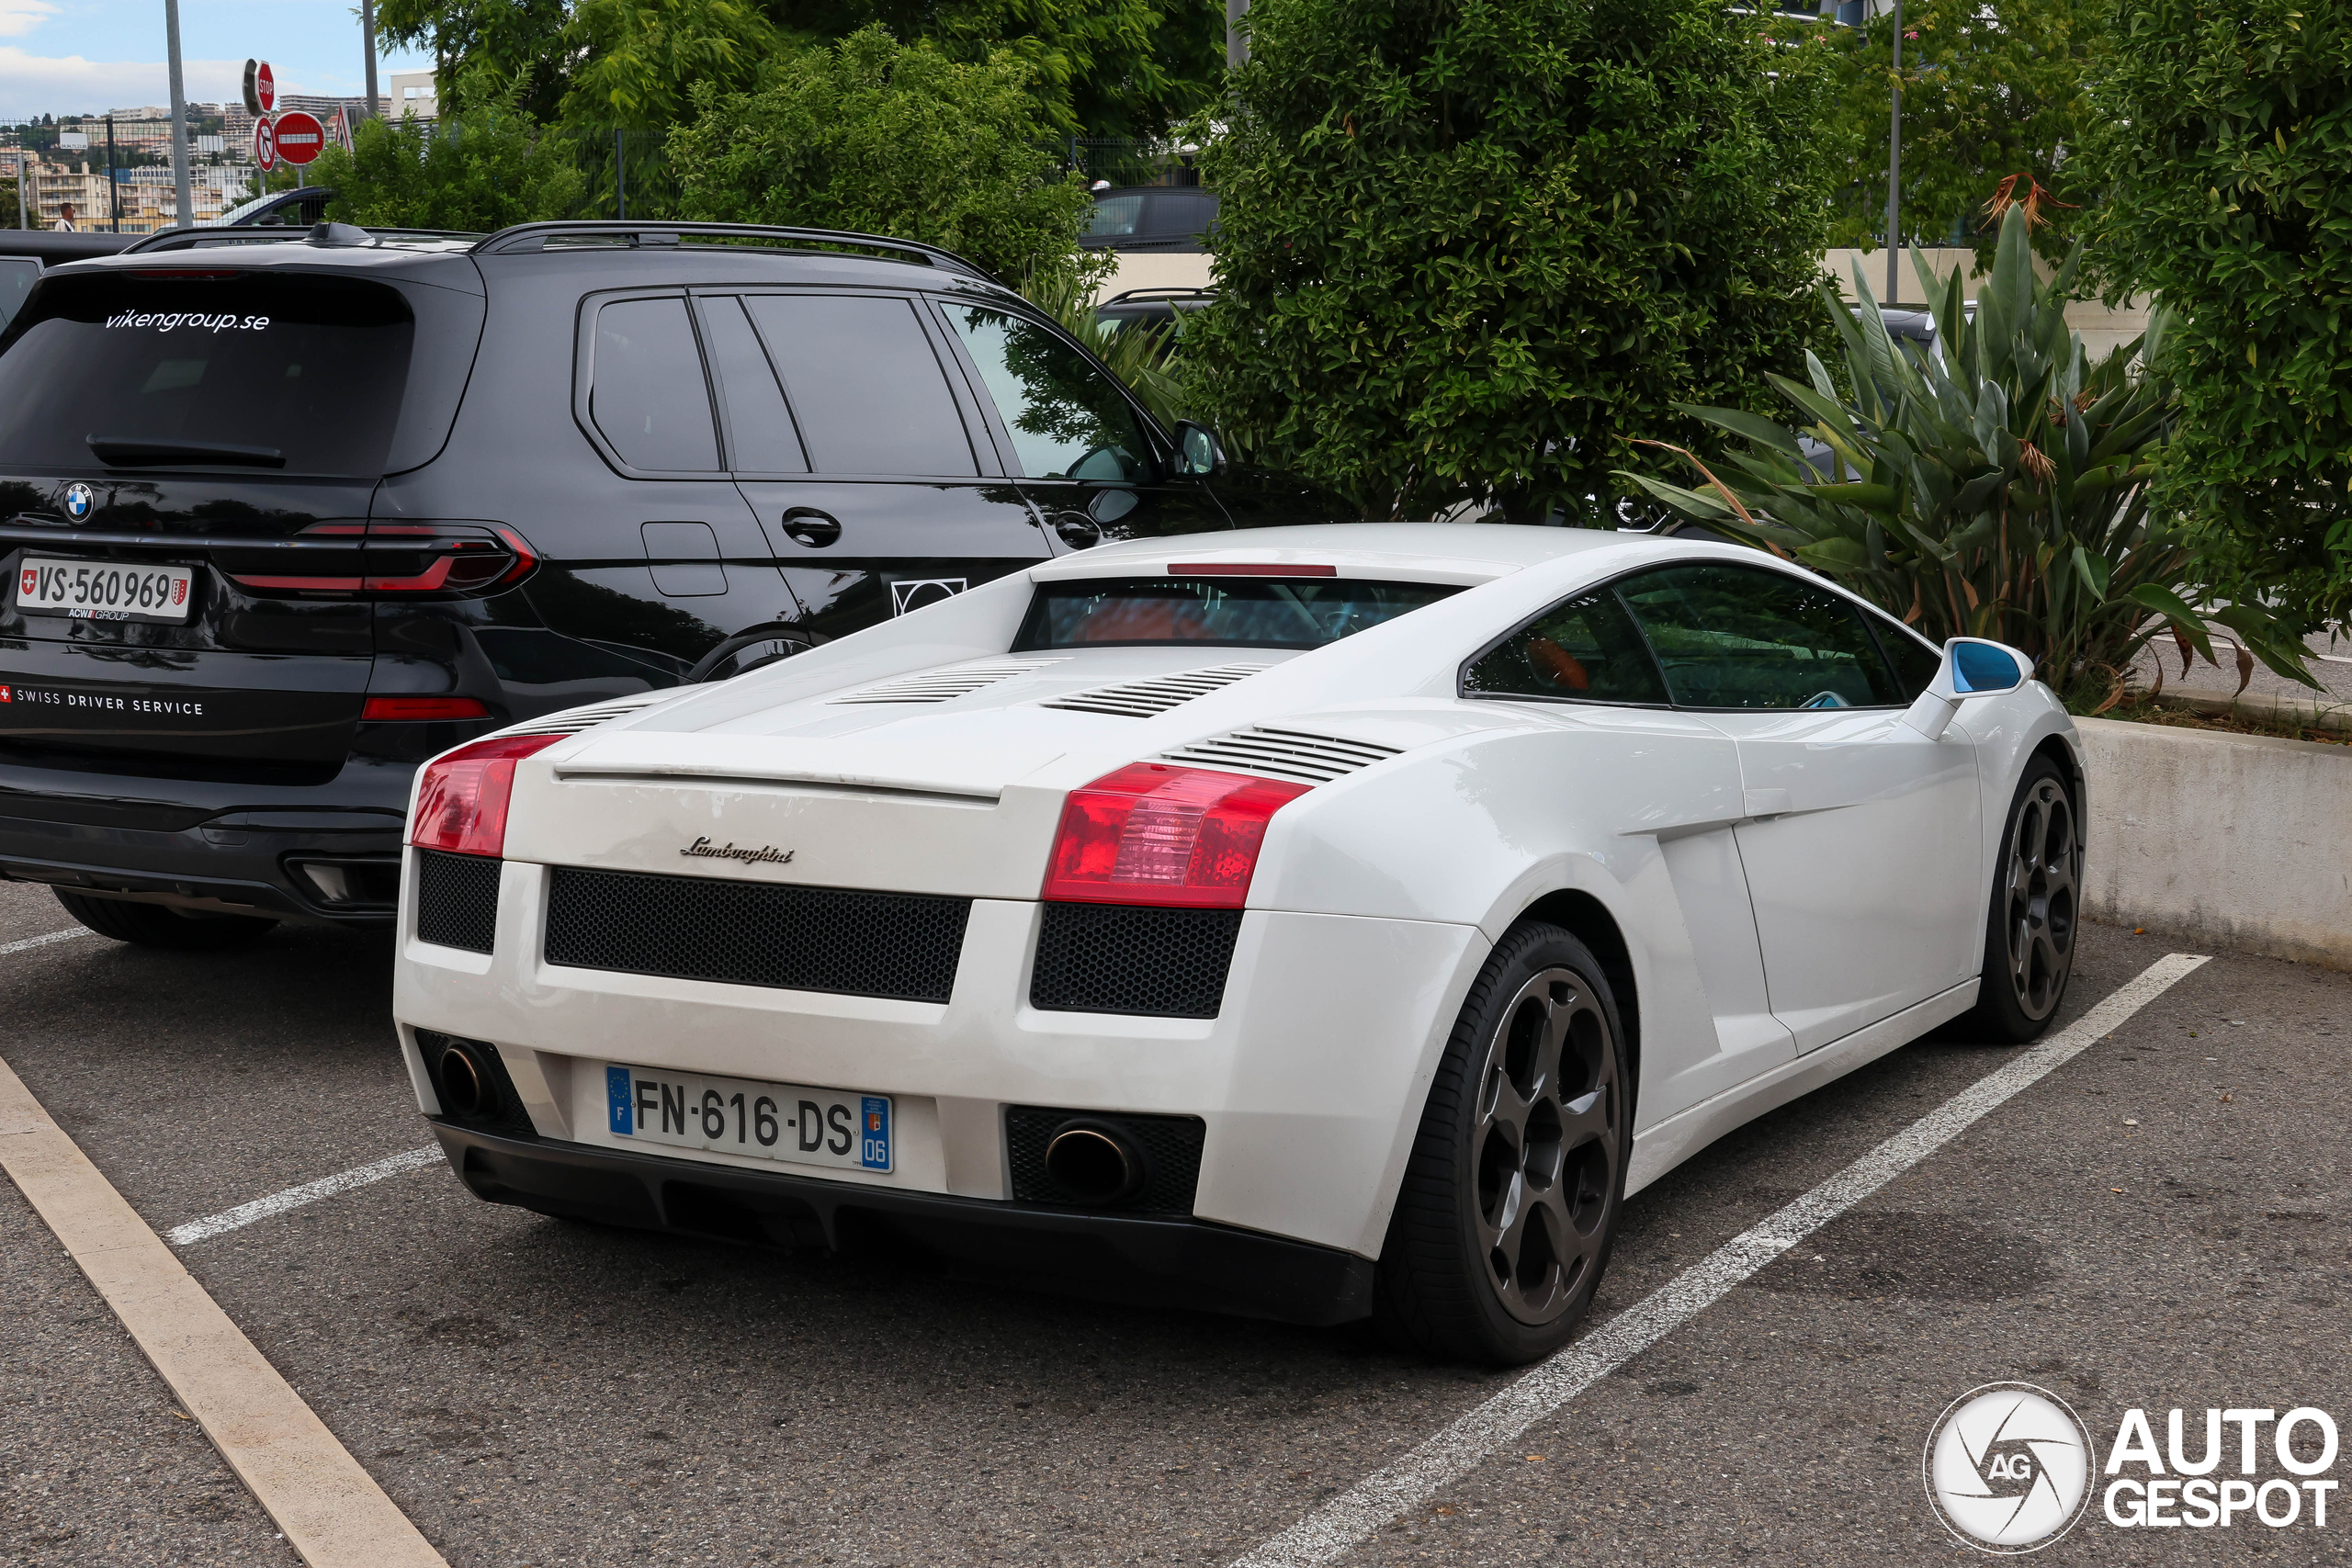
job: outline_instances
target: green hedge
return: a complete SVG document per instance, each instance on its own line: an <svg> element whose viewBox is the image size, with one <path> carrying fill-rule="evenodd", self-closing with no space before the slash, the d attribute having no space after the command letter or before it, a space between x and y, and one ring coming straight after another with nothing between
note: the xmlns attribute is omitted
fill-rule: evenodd
<svg viewBox="0 0 2352 1568"><path fill-rule="evenodd" d="M2088 149L2091 168L2107 190L2088 255L2109 295L2152 290L2177 312L2166 367L2181 395L2181 428L2164 466L2158 502L2182 511L2209 557L2210 573L2238 597L2272 601L2314 622L2344 626L2352 612L2352 0L2245 0L2219 9L2187 0L2118 0L2112 55L2092 90L2102 129Z"/></svg>

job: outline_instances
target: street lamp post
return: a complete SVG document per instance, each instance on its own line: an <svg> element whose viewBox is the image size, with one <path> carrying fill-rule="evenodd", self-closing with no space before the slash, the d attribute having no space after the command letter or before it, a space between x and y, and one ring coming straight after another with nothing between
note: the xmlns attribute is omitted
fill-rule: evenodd
<svg viewBox="0 0 2352 1568"><path fill-rule="evenodd" d="M375 38L375 14L374 0L362 0L360 8L365 47L365 88L367 102L359 119L374 118L379 114L378 62ZM356 134L357 121L354 120L351 130Z"/></svg>
<svg viewBox="0 0 2352 1568"><path fill-rule="evenodd" d="M178 0L165 0L169 103L171 120L171 151L176 201L175 227L194 226L178 6Z"/></svg>
<svg viewBox="0 0 2352 1568"><path fill-rule="evenodd" d="M1901 98L1900 79L1903 25L1902 0L1894 0L1893 82L1890 134L1889 186L1886 227L1888 251L1887 261L1887 303L1894 303L1899 296L1898 257L1901 249L1900 226L1900 133Z"/></svg>
<svg viewBox="0 0 2352 1568"><path fill-rule="evenodd" d="M1248 61L1249 50L1246 32L1241 25L1250 9L1250 0L1226 0L1227 35L1227 62L1228 69L1237 69Z"/></svg>

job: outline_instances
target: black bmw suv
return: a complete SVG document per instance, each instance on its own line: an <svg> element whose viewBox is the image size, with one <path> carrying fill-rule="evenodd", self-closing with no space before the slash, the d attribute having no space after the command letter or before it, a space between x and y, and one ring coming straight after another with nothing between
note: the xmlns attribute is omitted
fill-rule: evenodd
<svg viewBox="0 0 2352 1568"><path fill-rule="evenodd" d="M410 776L422 759L496 728L581 704L732 674L1055 555L1112 538L1328 518L1303 486L1229 472L1204 430L1165 431L1088 355L1013 294L947 252L865 236L725 225L528 224L479 239L393 237L323 224L301 240L209 248L186 237L46 275L0 339L0 535L11 586L0 611L0 874L51 884L69 912L104 935L177 947L241 942L286 919L369 924L390 917Z"/></svg>

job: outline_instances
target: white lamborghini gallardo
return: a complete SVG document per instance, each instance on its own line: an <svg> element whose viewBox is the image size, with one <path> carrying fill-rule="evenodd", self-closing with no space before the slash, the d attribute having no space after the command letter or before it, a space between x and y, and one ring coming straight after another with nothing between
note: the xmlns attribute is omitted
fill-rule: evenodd
<svg viewBox="0 0 2352 1568"><path fill-rule="evenodd" d="M1747 548L1686 540L1501 525L1354 525L1136 541L1054 560L732 681L571 711L447 752L421 773L401 908L396 1011L417 1095L458 1172L479 1196L554 1213L784 1245L885 1244L1086 1290L1329 1325L1371 1314L1437 1353L1519 1362L1558 1346L1593 1299L1623 1199L1726 1131L1964 1013L1984 1039L2026 1041L2045 1027L2069 979L2082 850L2083 769L2068 716L2012 649L1962 639L1940 650L1824 580Z"/></svg>

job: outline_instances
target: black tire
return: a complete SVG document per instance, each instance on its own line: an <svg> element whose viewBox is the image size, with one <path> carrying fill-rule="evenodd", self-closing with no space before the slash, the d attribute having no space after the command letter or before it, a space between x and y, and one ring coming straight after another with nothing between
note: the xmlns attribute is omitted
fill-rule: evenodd
<svg viewBox="0 0 2352 1568"><path fill-rule="evenodd" d="M178 951L213 951L244 945L268 933L278 922L269 918L177 911L166 906L84 895L60 888L51 889L66 912L93 932L122 942Z"/></svg>
<svg viewBox="0 0 2352 1568"><path fill-rule="evenodd" d="M1470 990L1431 1086L1378 1263L1374 1321L1389 1338L1439 1357L1515 1366L1539 1359L1566 1344L1588 1310L1606 1268L1623 1198L1634 1093L1616 1001L1601 968L1581 942L1557 926L1531 922L1512 928L1490 955Z"/></svg>
<svg viewBox="0 0 2352 1568"><path fill-rule="evenodd" d="M1978 1003L1954 1027L1962 1036L2001 1043L2024 1043L2041 1036L2059 1010L2071 976L2079 925L2082 848L2078 809L2067 775L2045 755L2030 760L2007 813L1990 897Z"/></svg>
<svg viewBox="0 0 2352 1568"><path fill-rule="evenodd" d="M772 627L734 636L705 654L684 678L687 684L723 681L808 650L811 643L806 635Z"/></svg>

